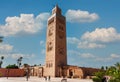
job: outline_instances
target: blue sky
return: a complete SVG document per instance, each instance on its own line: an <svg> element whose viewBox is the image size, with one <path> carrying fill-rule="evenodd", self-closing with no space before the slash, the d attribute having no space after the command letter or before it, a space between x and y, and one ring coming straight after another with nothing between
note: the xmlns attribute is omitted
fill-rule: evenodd
<svg viewBox="0 0 120 82"><path fill-rule="evenodd" d="M0 56L4 56L5 58L3 62L3 67L4 67L9 64L16 64L16 60L22 55L23 59L22 63L27 63L31 65L37 64L39 65L40 64L44 65L45 61L45 49L46 36L47 20L50 16L51 15L51 11L56 4L62 9L62 14L66 17L67 39L67 48L68 64L72 65L76 65L84 67L94 67L109 66L115 64L116 62L120 62L120 27L119 29L120 23L119 24L120 18L120 4L119 6L120 1L118 0L75 0L33 0L0 0L0 36L4 36L3 43L0 43Z"/></svg>

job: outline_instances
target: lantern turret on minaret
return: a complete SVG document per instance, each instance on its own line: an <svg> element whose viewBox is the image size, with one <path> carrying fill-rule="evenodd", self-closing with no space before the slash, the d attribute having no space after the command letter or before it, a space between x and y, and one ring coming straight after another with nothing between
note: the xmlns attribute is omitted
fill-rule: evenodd
<svg viewBox="0 0 120 82"><path fill-rule="evenodd" d="M52 14L60 14L61 16L61 10L58 6L57 4L55 7L55 8L52 9Z"/></svg>

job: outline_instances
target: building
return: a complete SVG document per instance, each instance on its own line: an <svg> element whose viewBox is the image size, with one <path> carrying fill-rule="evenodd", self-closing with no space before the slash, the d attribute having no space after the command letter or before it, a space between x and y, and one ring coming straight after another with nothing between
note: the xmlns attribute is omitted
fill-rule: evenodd
<svg viewBox="0 0 120 82"><path fill-rule="evenodd" d="M44 66L40 66L32 67L31 74L34 76L39 76L39 77L43 76L60 77L64 76L67 77L82 78L86 78L88 76L92 76L94 72L96 72L100 70L98 69L92 68L88 68L75 66L67 65L67 49L66 45L67 47L66 40L66 20L64 16L63 17L62 12L60 8L56 5L55 8L53 8L51 17L48 20L47 26L46 45L46 61Z"/></svg>
<svg viewBox="0 0 120 82"><path fill-rule="evenodd" d="M48 19L47 34L46 49L46 57L45 72L46 74L44 75L48 75L56 77L58 76L59 78L60 74L60 67L62 66L66 66L67 64L67 55L65 54L67 54L66 50L67 52L66 47L66 21L64 16L62 16L61 11L61 10L57 5L54 9L53 7L52 14L52 16Z"/></svg>

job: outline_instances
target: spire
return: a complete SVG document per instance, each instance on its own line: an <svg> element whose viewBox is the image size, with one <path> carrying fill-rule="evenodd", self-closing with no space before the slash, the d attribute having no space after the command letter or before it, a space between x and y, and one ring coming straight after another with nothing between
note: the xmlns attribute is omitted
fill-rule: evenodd
<svg viewBox="0 0 120 82"><path fill-rule="evenodd" d="M53 14L57 13L55 14L61 14L61 10L56 3L56 6L53 8L52 13Z"/></svg>

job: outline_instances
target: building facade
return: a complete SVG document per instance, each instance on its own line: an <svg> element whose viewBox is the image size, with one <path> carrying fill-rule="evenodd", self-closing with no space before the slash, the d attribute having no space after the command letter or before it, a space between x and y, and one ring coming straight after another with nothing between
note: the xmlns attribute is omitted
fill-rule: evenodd
<svg viewBox="0 0 120 82"><path fill-rule="evenodd" d="M46 57L45 72L46 74L44 75L51 75L49 76L59 77L60 75L60 67L62 66L66 66L67 64L67 54L66 50L67 52L66 45L66 22L65 18L62 14L61 9L57 6L54 7L56 8L53 8L51 17L48 19L47 30L46 46Z"/></svg>

